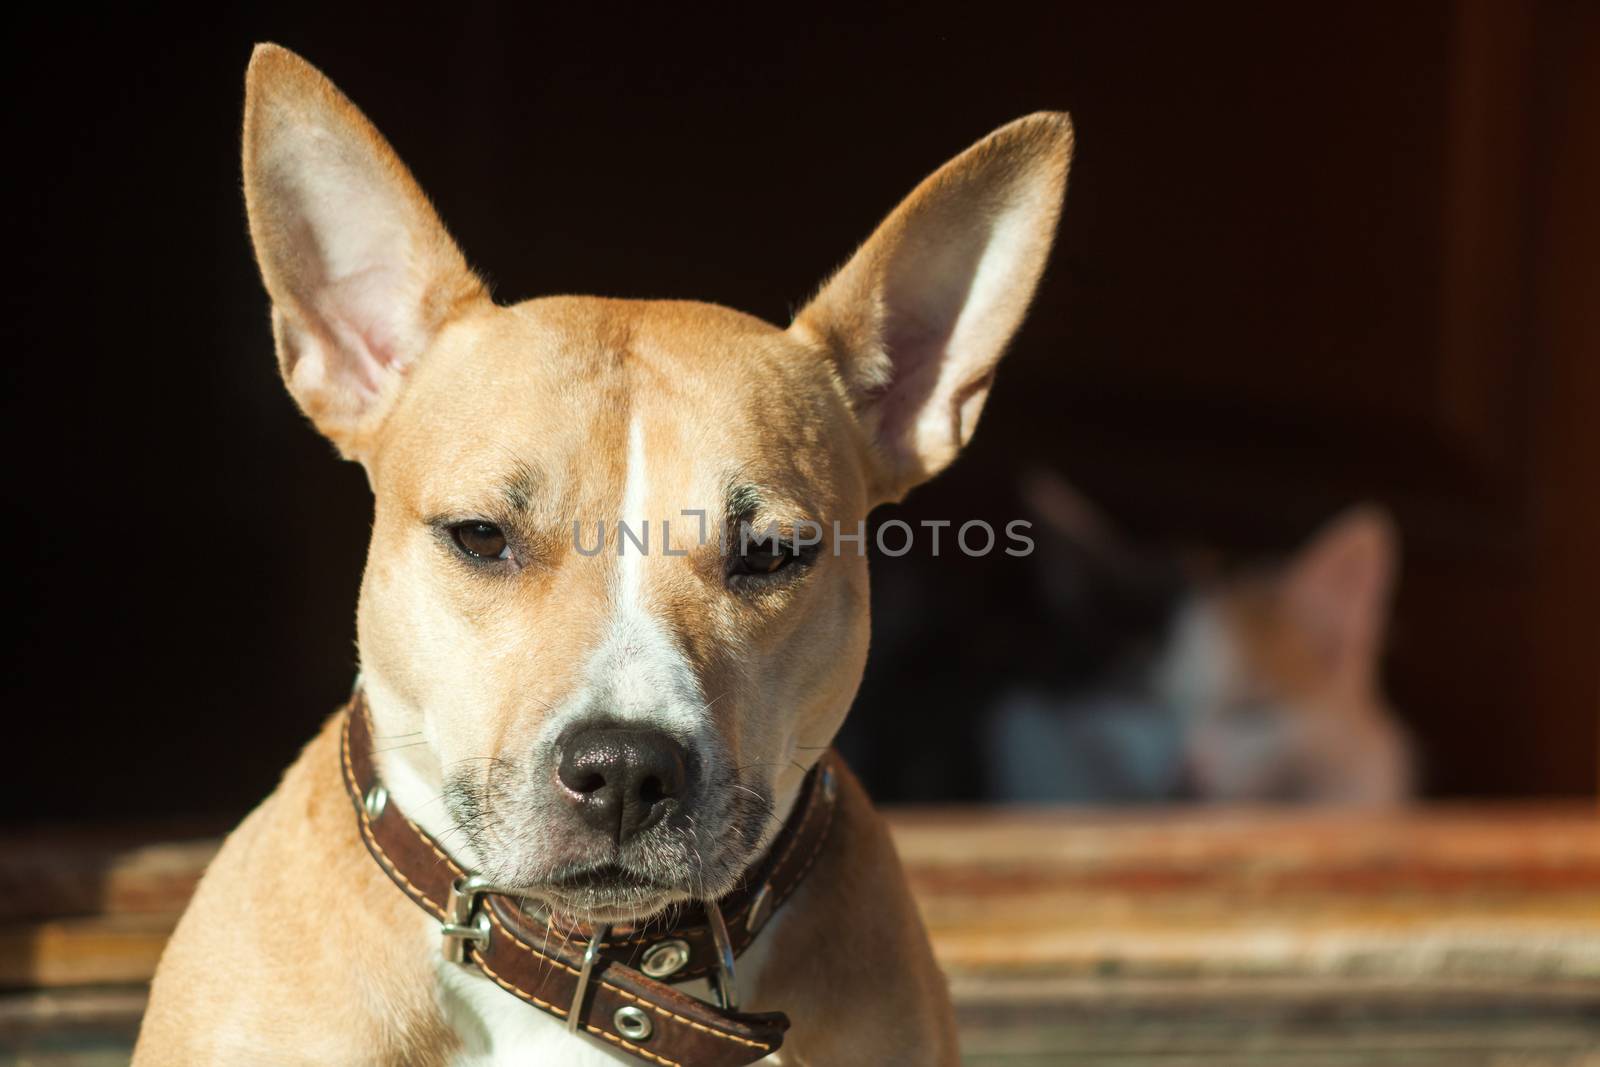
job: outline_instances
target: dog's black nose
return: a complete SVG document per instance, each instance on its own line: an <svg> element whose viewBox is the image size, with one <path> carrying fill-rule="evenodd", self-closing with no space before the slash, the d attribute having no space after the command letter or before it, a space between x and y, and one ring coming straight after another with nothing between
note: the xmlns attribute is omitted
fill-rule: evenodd
<svg viewBox="0 0 1600 1067"><path fill-rule="evenodd" d="M636 727L610 725L581 728L563 740L557 776L584 820L597 829L611 833L619 844L653 825L685 788L687 755L682 745L662 731Z"/></svg>

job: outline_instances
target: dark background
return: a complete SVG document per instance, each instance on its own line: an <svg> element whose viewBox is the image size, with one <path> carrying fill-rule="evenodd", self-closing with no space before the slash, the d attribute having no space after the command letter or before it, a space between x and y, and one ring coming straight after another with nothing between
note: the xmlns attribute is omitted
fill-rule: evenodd
<svg viewBox="0 0 1600 1067"><path fill-rule="evenodd" d="M921 5L879 14L794 7L775 17L557 13L531 5L462 4L416 13L328 8L15 15L6 71L4 410L11 631L4 680L10 750L0 819L237 815L260 797L351 683L353 618L370 508L364 477L304 425L279 383L243 214L237 159L243 71L254 40L278 40L322 67L388 135L502 301L563 291L717 300L780 322L923 174L994 126L1039 107L1071 109L1079 135L1063 231L1037 306L1008 360L971 453L901 513L1002 518L1016 474L1039 463L1064 473L1135 537L1254 553L1286 550L1344 504L1371 498L1394 508L1408 544L1389 675L1393 694L1426 757L1428 791L1440 797L1594 793L1600 696L1597 350L1600 20L1593 5L1416 3L1401 5L1105 5L1027 14L990 5ZM924 796L929 778L965 795L961 748L908 779L898 740L961 712L897 702L878 662L874 702L855 711L851 745L883 796ZM910 573L928 589L969 588L1005 557ZM951 608L946 626L981 629L986 621Z"/></svg>

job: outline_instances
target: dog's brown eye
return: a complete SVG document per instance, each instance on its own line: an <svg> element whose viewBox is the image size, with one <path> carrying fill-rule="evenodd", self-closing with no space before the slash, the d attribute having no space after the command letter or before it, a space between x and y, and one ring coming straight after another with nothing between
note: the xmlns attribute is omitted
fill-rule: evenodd
<svg viewBox="0 0 1600 1067"><path fill-rule="evenodd" d="M483 559L504 559L509 557L508 543L504 533L496 524L479 521L456 524L450 528L453 539L464 552L473 557Z"/></svg>
<svg viewBox="0 0 1600 1067"><path fill-rule="evenodd" d="M749 543L743 553L734 560L733 573L738 574L762 576L774 574L791 564L797 558L790 548L776 539Z"/></svg>

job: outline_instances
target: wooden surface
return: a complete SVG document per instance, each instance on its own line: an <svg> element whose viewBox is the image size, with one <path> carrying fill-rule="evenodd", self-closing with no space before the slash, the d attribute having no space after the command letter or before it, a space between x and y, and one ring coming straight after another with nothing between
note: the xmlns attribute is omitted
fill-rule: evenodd
<svg viewBox="0 0 1600 1067"><path fill-rule="evenodd" d="M1004 811L896 813L895 835L940 959L952 981L968 1063L996 1065L1113 1064L1125 1067L1183 1064L1319 1067L1382 1063L1420 1067L1532 1067L1600 1063L1600 822L1586 805L1561 808L1437 809L1383 818L1280 812L1207 811L1112 814Z"/></svg>
<svg viewBox="0 0 1600 1067"><path fill-rule="evenodd" d="M1495 1067L1600 1064L1600 820L1585 806L1436 809L1383 818L1259 811L1089 813L1000 809L892 812L896 840L958 1004L968 1063L1018 1066L1038 1064L1288 1064L1310 1067L1374 1063ZM216 842L168 831L37 833L0 846L0 1062L89 1067L124 1057L158 953Z"/></svg>
<svg viewBox="0 0 1600 1067"><path fill-rule="evenodd" d="M1477 976L1600 979L1600 825L1586 808L1562 810L1434 811L1388 818L1235 812L1071 816L1056 812L901 813L896 819L896 838L943 964L954 974L1031 970L1063 975L1385 977Z"/></svg>

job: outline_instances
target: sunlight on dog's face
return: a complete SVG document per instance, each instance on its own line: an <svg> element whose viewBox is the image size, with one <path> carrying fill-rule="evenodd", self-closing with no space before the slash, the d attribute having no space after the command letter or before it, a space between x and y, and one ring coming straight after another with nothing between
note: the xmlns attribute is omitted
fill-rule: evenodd
<svg viewBox="0 0 1600 1067"><path fill-rule="evenodd" d="M672 899L723 894L778 829L774 811L829 742L861 676L868 632L866 561L847 540L836 555L833 522L850 534L867 512L866 491L848 405L819 352L781 331L729 310L695 304L643 304L562 298L485 311L448 329L411 381L370 463L378 509L358 621L365 684L391 709L407 708L424 744L395 751L444 787L448 847L469 847L482 871L501 884L530 888L563 910L647 913ZM682 775L647 828L624 836L609 818L591 820L559 768L576 731L595 726L659 731L682 747ZM786 543L757 540L773 527Z"/></svg>
<svg viewBox="0 0 1600 1067"><path fill-rule="evenodd" d="M357 624L381 772L407 814L482 875L587 916L646 914L675 899L721 895L758 853L847 710L863 668L869 624L860 525L871 505L896 499L949 464L971 437L1005 346L1021 321L1047 257L1064 193L1073 137L1068 116L1043 111L998 129L925 179L783 330L714 305L555 298L497 307L390 146L346 97L299 56L263 45L247 74L243 172L252 239L270 297L279 368L301 408L344 455L366 465L377 508ZM744 526L789 543L748 546Z"/></svg>

